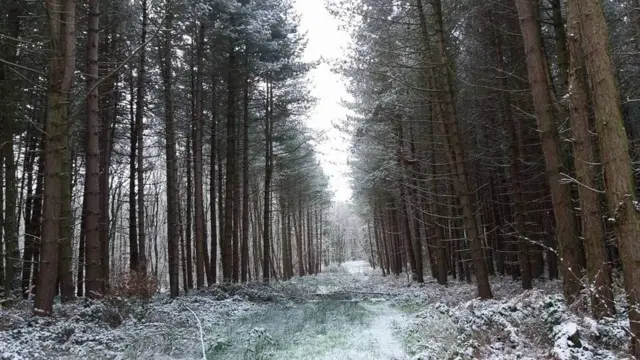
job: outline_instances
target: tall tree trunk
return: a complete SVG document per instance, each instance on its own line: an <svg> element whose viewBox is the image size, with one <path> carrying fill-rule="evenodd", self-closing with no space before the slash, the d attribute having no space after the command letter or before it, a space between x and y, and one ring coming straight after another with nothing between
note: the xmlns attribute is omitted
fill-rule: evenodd
<svg viewBox="0 0 640 360"><path fill-rule="evenodd" d="M144 210L145 206L144 175L144 111L145 93L145 80L146 70L145 66L146 58L145 45L140 49L137 84L135 124L136 128L137 142L137 205L138 237L137 241L138 249L138 270L141 274L146 275L147 271L146 244L145 231L145 214ZM142 15L141 44L146 44L147 24L147 0L142 0L141 6L142 10Z"/></svg>
<svg viewBox="0 0 640 360"><path fill-rule="evenodd" d="M576 230L569 185L561 182L562 156L549 89L536 5L532 0L515 0L524 42L529 80L545 160L547 177L549 183L557 229L557 235L560 255L563 259L562 263L564 290L564 294L568 303L573 303L577 298L582 288L580 281L583 272L582 249L582 244Z"/></svg>
<svg viewBox="0 0 640 360"><path fill-rule="evenodd" d="M188 276L193 274L187 268L187 253L190 257L190 246L188 251L186 243L189 243L190 235L188 237L186 233L190 228L190 224L184 227L184 223L182 215L182 204L179 200L178 205L179 231L180 237L180 248L181 262L182 278L184 293L188 295L189 289L193 288L192 277L190 283ZM187 150L189 145L187 144Z"/></svg>
<svg viewBox="0 0 640 360"><path fill-rule="evenodd" d="M72 262L73 253L72 242L73 231L72 192L72 188L73 184L72 179L71 154L70 147L71 149L70 136L65 134L62 151L63 155L62 159L63 169L61 173L61 188L60 192L61 202L60 230L59 237L59 247L60 245L59 258L58 278L60 285L60 293L62 302L67 302L73 300L75 293L75 288L73 283Z"/></svg>
<svg viewBox="0 0 640 360"><path fill-rule="evenodd" d="M234 205L233 212L233 236L232 240L233 248L232 252L233 256L233 266L232 277L234 282L238 282L240 278L241 265L240 256L241 247L240 240L241 214L241 191L242 189L240 181L240 174L242 170L242 165L240 162L242 158L241 154L242 150L240 149L242 136L241 135L242 127L236 125L236 150L238 154L236 156L236 171L234 174L234 187L233 201Z"/></svg>
<svg viewBox="0 0 640 360"><path fill-rule="evenodd" d="M311 210L309 205L306 210L307 226L307 252L308 274L314 274L313 253L313 235L311 217Z"/></svg>
<svg viewBox="0 0 640 360"><path fill-rule="evenodd" d="M130 123L130 142L129 165L129 268L131 272L138 270L139 266L138 244L137 241L138 232L137 211L136 212L137 204L136 193L137 185L136 181L137 169L136 163L137 157L137 141L138 141L136 121L133 108L133 103L135 98L133 89L134 87L132 70L130 73L130 111L132 115Z"/></svg>
<svg viewBox="0 0 640 360"><path fill-rule="evenodd" d="M217 283L217 266L218 232L216 209L216 160L218 156L218 145L216 140L217 136L217 104L216 88L217 80L214 74L211 77L212 96L211 107L211 137L210 144L211 148L210 157L210 180L209 187L210 209L211 236L210 253L210 272L211 281L208 282L211 285ZM221 168L219 168L217 173L221 173Z"/></svg>
<svg viewBox="0 0 640 360"><path fill-rule="evenodd" d="M570 0L568 3L571 16L578 20L582 36L582 45L593 101L595 120L604 172L605 191L609 207L610 215L620 251L629 308L629 315L633 356L640 359L640 247L637 239L640 232L640 216L637 211L633 174L626 131L623 125L619 95L608 45L608 31L602 8L599 2Z"/></svg>
<svg viewBox="0 0 640 360"><path fill-rule="evenodd" d="M35 200L33 189L33 172L36 155L36 150L38 142L37 128L31 124L28 129L28 147L25 159L24 170L27 175L27 181L26 188L27 192L25 204L25 221L24 248L22 260L21 294L24 299L28 299L32 268L33 266L33 256L35 243L32 214Z"/></svg>
<svg viewBox="0 0 640 360"><path fill-rule="evenodd" d="M33 211L31 217L32 225L32 236L34 240L33 259L33 271L31 277L32 290L31 293L35 295L39 276L39 264L41 249L42 219L43 201L44 179L44 168L45 170L44 159L45 138L43 135L39 147L39 156L37 177Z"/></svg>
<svg viewBox="0 0 640 360"><path fill-rule="evenodd" d="M272 128L273 124L273 83L267 79L266 94L267 95L266 102L265 125L264 134L265 132L265 170L264 187L263 236L263 247L262 251L263 261L263 281L268 282L270 278L271 257L270 248L270 238L271 232L270 228L271 214L271 184L273 168Z"/></svg>
<svg viewBox="0 0 640 360"><path fill-rule="evenodd" d="M167 200L167 249L169 273L170 296L175 299L179 294L179 261L178 240L179 236L178 231L178 199L176 151L173 94L172 55L172 42L173 14L172 3L170 2L167 7L167 11L162 52L163 68L162 72L164 87L166 160L166 172L167 182L166 186Z"/></svg>
<svg viewBox="0 0 640 360"><path fill-rule="evenodd" d="M303 241L302 224L303 220L302 219L302 203L299 197L297 211L298 209L298 215L296 219L295 214L293 218L294 226L296 229L296 248L298 267L298 276L304 276L305 272L303 254Z"/></svg>
<svg viewBox="0 0 640 360"><path fill-rule="evenodd" d="M452 172L454 176L453 182L462 210L466 235L471 244L471 252L477 283L479 297L483 299L492 298L492 293L488 277L480 233L475 214L474 207L468 180L462 141L457 120L453 90L451 80L450 66L447 57L443 25L441 0L431 0L434 12L434 20L438 59L437 64L437 81L442 90L438 106L442 107L441 115L443 119L441 130L445 136L448 149L447 151ZM427 49L429 46L429 38L425 14L421 0L417 0L423 43Z"/></svg>
<svg viewBox="0 0 640 360"><path fill-rule="evenodd" d="M237 56L234 42L229 44L227 89L227 134L226 175L224 215L224 237L221 246L221 258L223 274L223 281L228 282L233 280L233 268L238 265L233 262L233 219L234 195L235 185L234 181L236 170L236 108Z"/></svg>
<svg viewBox="0 0 640 360"><path fill-rule="evenodd" d="M110 230L110 174L111 156L113 148L113 143L112 139L115 131L115 120L118 105L117 96L118 74L113 74L105 82L103 96L104 105L100 103L101 115L102 119L100 129L100 167L99 212L100 254L101 258L100 263L101 268L100 272L101 292L104 293L108 290L110 277L110 258L109 249L113 234ZM115 35L117 32L117 22L112 18L106 20L107 26L103 38L102 44L105 52L110 61L117 62L117 44Z"/></svg>
<svg viewBox="0 0 640 360"><path fill-rule="evenodd" d="M50 44L53 55L50 59L50 84L48 96L48 106L45 130L45 146L43 222L41 251L38 280L33 314L47 316L52 314L56 280L58 275L60 218L61 212L61 176L64 152L61 151L66 134L69 130L68 97L71 90L75 68L75 13L76 5L74 0L51 0L46 2L48 21Z"/></svg>
<svg viewBox="0 0 640 360"><path fill-rule="evenodd" d="M191 141L187 136L186 149L186 198L185 219L184 232L180 231L181 235L184 233L184 265L186 277L186 289L193 289L193 262L192 258L193 254L192 247L193 242L192 239L193 221L192 223L193 195L192 166L191 147ZM183 224L181 220L179 224ZM202 273L201 276L205 276Z"/></svg>
<svg viewBox="0 0 640 360"><path fill-rule="evenodd" d="M224 175L226 175L226 163L223 167L223 159L226 159L226 155L223 151L223 147L226 147L226 143L222 144L223 135L219 137L216 142L217 162L217 166L218 170L217 175L218 213L218 218L219 224L218 228L219 232L218 236L220 252L220 263L224 274L224 267L222 257L223 259L225 253L223 249L225 245L226 238L224 233L225 229L225 197L226 193L224 179ZM219 129L220 135L222 135L223 129Z"/></svg>
<svg viewBox="0 0 640 360"><path fill-rule="evenodd" d="M245 283L248 279L249 261L249 247L248 243L249 239L249 114L249 81L248 55L245 54L245 74L243 94L243 110L242 147L243 152L242 155L242 220L241 259L241 281ZM285 259L283 255L283 261Z"/></svg>
<svg viewBox="0 0 640 360"><path fill-rule="evenodd" d="M594 285L591 297L591 306L594 316L599 319L605 316L609 316L615 313L612 288L612 276L605 246L605 235L603 226L599 195L597 191L597 176L598 168L594 164L598 162L593 145L594 137L592 136L589 115L588 94L581 48L581 35L578 16L573 10L568 16L568 31L570 35L567 43L570 64L569 77L569 110L574 139L575 166L580 202L582 229L587 263L587 273L590 283Z"/></svg>
<svg viewBox="0 0 640 360"><path fill-rule="evenodd" d="M373 219L373 230L376 247L377 257L378 255L378 261L380 268L382 272L382 276L386 276L385 266L384 255L382 251L381 241L379 233L379 229L377 211L375 204L373 199L372 203L373 211L372 217Z"/></svg>
<svg viewBox="0 0 640 360"><path fill-rule="evenodd" d="M204 24L200 23L198 30L197 39L196 62L197 69L195 83L195 109L193 131L194 178L195 192L195 239L196 261L196 285L198 289L202 289L205 285L205 240L204 202L203 185L202 142L203 120L202 88L203 64L203 57L205 42L205 29Z"/></svg>
<svg viewBox="0 0 640 360"><path fill-rule="evenodd" d="M85 281L86 259L86 219L87 207L86 198L87 197L83 196L80 231L79 238L78 255L77 266L76 289L76 296L81 297L85 296Z"/></svg>
<svg viewBox="0 0 640 360"><path fill-rule="evenodd" d="M404 130L402 126L401 119L398 119L397 129L398 135L398 142L397 146L398 154L397 162L399 167L403 169L403 173L399 180L400 196L399 200L401 204L403 217L404 221L405 239L407 254L411 268L413 281L414 280L420 283L424 282L422 264L422 258L421 253L418 249L419 239L419 230L414 234L411 233L410 219L411 213L409 202L409 196L410 190L407 189L408 178L407 173L409 170L405 165L405 161L403 153L404 145Z"/></svg>
<svg viewBox="0 0 640 360"><path fill-rule="evenodd" d="M445 230L441 222L441 220L434 216L432 220L434 228L435 239L437 248L437 253L438 283L441 285L446 285L448 281L448 266L447 245L445 241ZM432 147L431 152L431 166L430 189L433 194L438 194L438 179L436 175L437 173L437 164L436 151ZM432 114L431 124L428 134L429 143L435 144L434 128L436 119L434 117L435 114ZM436 201L429 201L429 212L432 214L442 213L440 211L441 205Z"/></svg>

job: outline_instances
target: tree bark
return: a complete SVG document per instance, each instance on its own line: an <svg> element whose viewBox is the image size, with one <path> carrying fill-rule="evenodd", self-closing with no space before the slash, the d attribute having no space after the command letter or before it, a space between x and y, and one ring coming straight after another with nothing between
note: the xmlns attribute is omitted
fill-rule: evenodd
<svg viewBox="0 0 640 360"><path fill-rule="evenodd" d="M236 169L236 116L236 106L237 58L235 44L229 43L228 67L227 90L227 119L226 135L227 140L226 167L225 202L224 211L224 229L223 240L221 244L221 258L223 274L223 281L228 282L233 281L233 268L238 265L233 263L233 219L234 195L235 185L234 181Z"/></svg>
<svg viewBox="0 0 640 360"><path fill-rule="evenodd" d="M453 176L455 190L461 206L466 234L471 244L471 252L477 283L479 298L488 299L493 297L489 281L482 246L482 242L476 218L468 180L468 175L466 167L462 141L458 127L453 90L451 83L451 77L450 68L447 57L443 28L441 0L432 0L431 2L434 12L435 35L437 47L436 83L442 91L436 105L441 108L439 112L442 117L441 128L447 144L447 152ZM425 48L429 48L429 38L422 0L416 0L418 7L422 39Z"/></svg>
<svg viewBox="0 0 640 360"><path fill-rule="evenodd" d="M37 128L33 125L30 125L28 130L29 144L25 160L24 170L27 175L27 182L26 186L27 192L25 204L25 221L24 248L22 260L22 270L21 289L23 299L29 299L29 290L33 265L33 256L35 249L35 244L36 240L33 236L35 231L33 228L33 209L36 199L33 190L33 172L36 155L36 150L38 142ZM78 274L79 278L82 276ZM37 169L39 172L41 169Z"/></svg>
<svg viewBox="0 0 640 360"><path fill-rule="evenodd" d="M218 228L217 223L218 221L216 209L216 160L218 156L218 145L216 140L217 136L217 101L216 90L217 80L214 74L211 78L212 93L211 114L211 139L210 144L211 148L210 157L210 182L209 186L210 210L211 235L210 256L210 273L211 281L208 281L210 285L217 283L217 272ZM219 168L217 173L221 173L221 168Z"/></svg>
<svg viewBox="0 0 640 360"><path fill-rule="evenodd" d="M136 128L137 142L137 169L136 173L137 177L137 205L138 237L137 241L138 249L138 271L145 276L147 272L146 243L145 224L145 210L144 167L144 112L145 92L146 58L145 45L140 49L137 84L135 124ZM142 8L142 21L141 44L146 44L147 24L147 0L142 0L141 6Z"/></svg>
<svg viewBox="0 0 640 360"><path fill-rule="evenodd" d="M248 64L246 58L249 56L245 54L245 74L243 94L243 118L242 141L243 144L242 163L242 227L241 231L242 235L241 244L241 281L245 283L248 279L249 261L249 247L248 243L249 239L249 144L249 73ZM285 259L283 255L283 261Z"/></svg>
<svg viewBox="0 0 640 360"><path fill-rule="evenodd" d="M137 130L135 115L133 115L130 121L130 142L129 165L129 268L131 272L137 271L139 267L138 246L137 239L138 233L137 210L136 212L137 204L136 192L137 186L136 181L137 169L136 165L137 155L137 147L138 137L136 132ZM133 75L130 71L130 107L132 110L135 97L133 91ZM133 114L133 110L130 111Z"/></svg>
<svg viewBox="0 0 640 360"><path fill-rule="evenodd" d="M60 218L61 214L61 175L63 163L63 141L68 130L68 97L71 90L75 68L75 13L76 5L74 0L51 0L46 2L48 17L48 33L53 54L50 58L50 84L48 96L48 106L45 130L45 153L43 201L43 223L41 253L38 280L34 308L34 315L48 316L52 314L56 280L58 275Z"/></svg>
<svg viewBox="0 0 640 360"><path fill-rule="evenodd" d="M263 263L263 281L268 282L270 278L271 256L270 248L271 246L270 241L271 229L270 225L271 213L271 184L273 168L272 128L273 124L273 83L267 79L266 93L265 126L264 132L265 134L265 172L264 187L263 236L263 247L262 251Z"/></svg>
<svg viewBox="0 0 640 360"><path fill-rule="evenodd" d="M101 290L103 294L108 291L110 278L110 244L112 240L110 213L110 173L111 157L114 142L112 141L115 128L118 102L117 95L118 74L113 74L104 83L102 94L104 94L100 106L101 112L100 141L100 160L99 220L101 268L100 272ZM105 29L102 44L106 58L113 62L117 62L117 35L117 22L112 18L106 20L107 25Z"/></svg>
<svg viewBox="0 0 640 360"><path fill-rule="evenodd" d="M42 240L41 241L42 227L43 196L44 182L44 168L45 170L44 159L45 138L43 135L40 144L39 157L37 177L33 211L31 217L32 236L34 240L33 257L33 271L31 277L32 288L31 293L35 294L37 288L37 284L39 276L39 264Z"/></svg>
<svg viewBox="0 0 640 360"><path fill-rule="evenodd" d="M171 34L173 26L173 15L172 3L169 3L165 20L164 39L162 49L163 71L165 118L166 168L167 186L166 184L167 202L167 249L169 272L170 295L172 299L179 295L179 261L178 240L179 236L178 229L178 198L176 152L173 95L172 54L172 38Z"/></svg>
<svg viewBox="0 0 640 360"><path fill-rule="evenodd" d="M640 217L638 213L634 184L633 171L629 154L628 140L622 119L619 95L608 45L608 31L602 8L598 1L570 0L569 4L572 17L578 19L582 36L582 46L592 95L596 126L600 148L600 154L604 171L605 190L614 232L619 245L629 309L629 315L633 356L640 359L640 279L639 273L640 255L640 244L637 240L640 229Z"/></svg>
<svg viewBox="0 0 640 360"><path fill-rule="evenodd" d="M186 281L185 285L187 289L193 289L193 252L192 247L193 243L192 238L193 224L192 220L193 208L193 192L192 163L191 140L187 137L186 148L186 201L184 231L179 232L184 235L184 253L183 257L184 263ZM179 224L183 224L181 220ZM202 273L201 276L205 276Z"/></svg>
<svg viewBox="0 0 640 360"><path fill-rule="evenodd" d="M569 79L569 106L571 125L574 138L573 146L575 157L574 163L578 185L581 213L582 231L587 262L587 274L593 287L591 295L591 306L593 315L598 319L615 314L612 287L612 276L605 246L605 234L603 226L603 216L601 211L597 180L598 169L595 164L599 161L595 153L589 115L588 92L585 80L585 72L580 42L582 38L575 8L568 16L568 31L570 35L567 44L570 62ZM574 6L569 3L569 9Z"/></svg>
<svg viewBox="0 0 640 360"><path fill-rule="evenodd" d="M61 202L59 242L60 250L59 249L58 278L60 289L61 300L63 303L73 300L75 293L75 288L73 283L72 262L73 253L72 244L73 229L72 196L72 188L73 184L72 180L71 153L71 146L69 133L63 137L62 162L61 183L60 194Z"/></svg>
<svg viewBox="0 0 640 360"><path fill-rule="evenodd" d="M205 232L204 209L202 149L203 114L202 95L203 57L205 42L205 26L201 23L198 28L196 58L195 101L195 109L193 129L194 180L195 190L195 239L196 261L196 285L198 289L202 289L205 285Z"/></svg>
<svg viewBox="0 0 640 360"><path fill-rule="evenodd" d="M580 280L583 273L582 248L582 243L576 233L576 229L569 186L561 182L562 156L549 89L538 18L535 3L530 0L515 0L524 42L529 80L545 160L547 177L551 193L554 213L556 221L559 250L562 261L563 286L564 294L568 303L573 303L577 298L582 288Z"/></svg>

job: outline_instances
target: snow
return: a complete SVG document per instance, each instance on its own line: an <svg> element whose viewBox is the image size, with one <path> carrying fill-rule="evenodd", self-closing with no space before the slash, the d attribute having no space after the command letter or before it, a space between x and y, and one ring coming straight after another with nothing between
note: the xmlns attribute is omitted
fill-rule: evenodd
<svg viewBox="0 0 640 360"><path fill-rule="evenodd" d="M367 276L365 274L371 270L371 266L365 261L349 261L351 262L346 262L341 265L346 269L346 271L353 275Z"/></svg>
<svg viewBox="0 0 640 360"><path fill-rule="evenodd" d="M369 308L376 312L377 315L368 328L361 336L368 337L375 340L377 344L379 354L381 359L403 359L407 357L402 344L394 334L392 329L398 329L395 331L401 331L404 325L407 321L407 315L394 308L390 307L386 304L379 306L370 306Z"/></svg>
<svg viewBox="0 0 640 360"><path fill-rule="evenodd" d="M492 278L492 286L496 299L488 301L477 300L475 285L453 281L446 287L429 280L424 284L412 283L406 275L383 277L362 260L327 267L322 274L295 278L285 282L273 282L269 286L259 283L246 285L226 284L170 300L164 295L157 295L148 305L134 300L117 298L99 302L80 300L72 304L56 305L53 318L34 317L29 303L19 301L10 308L0 309L0 359L202 359L204 353L208 359L296 359L331 360L510 359L628 359L628 322L622 292L617 291L618 315L602 320L594 320L585 313L570 311L563 303L559 282L537 282L533 291L522 292L512 279Z"/></svg>

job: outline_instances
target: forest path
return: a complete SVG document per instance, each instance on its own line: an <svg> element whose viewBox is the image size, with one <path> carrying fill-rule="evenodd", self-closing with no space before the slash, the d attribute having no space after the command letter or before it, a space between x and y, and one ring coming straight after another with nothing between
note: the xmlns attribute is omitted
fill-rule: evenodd
<svg viewBox="0 0 640 360"><path fill-rule="evenodd" d="M229 328L212 336L221 338L220 343L225 345L212 349L208 358L221 359L277 359L310 360L399 360L408 358L397 335L407 321L408 315L392 306L388 299L367 296L358 291L358 284L367 282L371 270L366 262L350 262L342 265L338 271L329 272L319 276L311 276L297 279L300 287L312 291L311 300L289 304L272 304L263 310L252 314L229 325Z"/></svg>
<svg viewBox="0 0 640 360"><path fill-rule="evenodd" d="M390 306L387 300L382 300L373 304L367 303L363 305L375 315L362 335L371 339L371 342L376 345L373 350L376 359L392 359L396 360L408 358L401 344L394 333L400 330L404 324L408 322L407 314L402 312L395 308ZM372 271L371 266L365 261L356 261L342 264L353 277L363 277Z"/></svg>
<svg viewBox="0 0 640 360"><path fill-rule="evenodd" d="M363 334L365 336L369 337L376 346L374 353L377 357L370 357L368 358L387 359L391 359L398 360L408 358L400 342L394 333L397 329L402 327L407 321L407 314L403 313L396 309L385 303L376 307L377 314Z"/></svg>
<svg viewBox="0 0 640 360"><path fill-rule="evenodd" d="M98 302L80 301L57 305L54 319L33 317L30 304L25 302L8 309L0 309L0 359L7 360L97 359L122 360L144 359L165 360L200 360L204 358L219 360L404 360L409 358L404 349L406 328L412 316L404 304L419 294L425 295L424 288L408 286L405 277L384 277L365 262L351 262L336 266L328 266L321 274L298 277L282 282L220 285L173 299L164 294L156 295L147 305L125 298Z"/></svg>

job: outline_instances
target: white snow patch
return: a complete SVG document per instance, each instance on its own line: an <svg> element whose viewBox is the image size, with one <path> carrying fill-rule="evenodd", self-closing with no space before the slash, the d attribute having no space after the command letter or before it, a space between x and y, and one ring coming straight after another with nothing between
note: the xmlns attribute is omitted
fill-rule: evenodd
<svg viewBox="0 0 640 360"><path fill-rule="evenodd" d="M364 337L369 336L377 345L380 359L403 359L408 357L394 332L403 331L408 321L406 314L402 313L396 309L389 306L385 303L378 305L367 305L365 307L377 313L377 315L373 320L366 331L363 333Z"/></svg>
<svg viewBox="0 0 640 360"><path fill-rule="evenodd" d="M346 262L341 265L351 274L354 275L364 275L368 272L372 270L370 264L366 261L349 261L351 262Z"/></svg>

